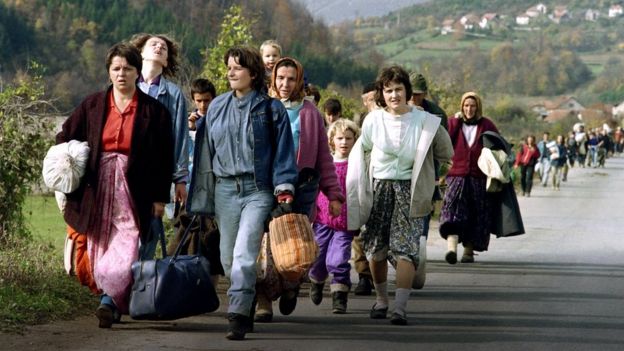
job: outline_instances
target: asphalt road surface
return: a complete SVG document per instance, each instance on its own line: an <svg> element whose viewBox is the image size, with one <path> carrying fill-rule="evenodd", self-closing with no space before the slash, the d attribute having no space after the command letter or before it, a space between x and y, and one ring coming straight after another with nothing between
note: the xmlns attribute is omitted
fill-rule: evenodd
<svg viewBox="0 0 624 351"><path fill-rule="evenodd" d="M248 334L246 341L230 341L226 338L225 301L216 313L170 322L140 322L124 317L124 323L107 330L98 329L95 316L85 316L73 320L28 328L23 335L0 334L0 350L293 350L297 351L314 350L382 350L624 350L624 176L624 158L609 158L605 169L573 169L559 192L536 184L531 198L519 198L527 234L510 238L492 239L489 250L478 255L474 264L447 265L443 260L447 245L439 236L434 222L428 244L428 273L426 285L422 290L414 290L408 304L409 326L393 326L386 320L372 320L367 316L375 298L349 295L348 314L332 315L329 291L320 306L313 305L303 290L293 315L282 316L276 311L273 324L256 324L256 332ZM390 291L395 290L391 276ZM351 280L358 281L354 272Z"/></svg>

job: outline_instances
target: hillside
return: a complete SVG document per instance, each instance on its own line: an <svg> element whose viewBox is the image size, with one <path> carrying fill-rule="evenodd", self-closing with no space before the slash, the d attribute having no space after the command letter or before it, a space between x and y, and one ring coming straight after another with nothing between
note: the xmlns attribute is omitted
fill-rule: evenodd
<svg viewBox="0 0 624 351"><path fill-rule="evenodd" d="M339 23L343 21L351 21L360 18L364 18L376 16L383 16L393 11L407 7L411 5L427 2L432 0L399 0L389 1L367 0L352 0L344 1L322 0L297 0L305 6L310 12L314 18L319 19L330 25Z"/></svg>
<svg viewBox="0 0 624 351"><path fill-rule="evenodd" d="M50 0L0 0L0 79L11 80L18 74L25 71L28 63L33 59L44 65L49 97L55 100L61 110L70 110L89 92L99 90L107 84L107 78L103 63L106 50L111 44L130 38L133 34L143 32L168 33L180 42L184 68L177 78L184 85L197 74L204 60L204 52L214 45L225 10L234 3L242 6L244 16L249 20L254 37L251 45L257 46L266 39L277 39L284 48L284 54L298 57L303 63L310 81L322 86L334 82L348 86L352 79L366 81L375 76L375 69L355 62L336 48L329 30L323 23L314 20L308 11L299 3L289 0L224 1L220 0L183 0L174 2L162 0L114 0L100 1L78 0L72 1Z"/></svg>

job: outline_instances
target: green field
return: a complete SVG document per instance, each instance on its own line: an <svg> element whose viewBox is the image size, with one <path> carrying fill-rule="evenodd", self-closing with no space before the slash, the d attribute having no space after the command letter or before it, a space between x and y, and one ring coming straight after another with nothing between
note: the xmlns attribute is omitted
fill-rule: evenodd
<svg viewBox="0 0 624 351"><path fill-rule="evenodd" d="M26 222L35 240L52 243L57 250L61 255L64 244L66 230L66 226L56 203L54 196L36 195L32 195L27 198L23 211Z"/></svg>

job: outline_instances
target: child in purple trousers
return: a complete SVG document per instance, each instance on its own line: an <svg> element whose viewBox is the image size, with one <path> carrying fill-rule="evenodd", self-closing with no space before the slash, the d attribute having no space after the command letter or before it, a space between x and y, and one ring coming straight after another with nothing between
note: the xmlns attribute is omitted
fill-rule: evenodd
<svg viewBox="0 0 624 351"><path fill-rule="evenodd" d="M331 273L332 277L330 285L330 291L332 295L332 311L336 314L346 314L348 292L351 286L350 271L351 244L354 236L357 232L347 231L347 212L346 203L342 205L341 214L335 218L330 215L329 206L330 202L324 194L320 193L317 199L317 215L313 225L315 239L319 246L319 256L310 269L309 276L311 281L310 298L314 304L319 305L323 297L323 290L327 277ZM333 157L339 183L342 193L346 195L345 188L349 154L359 134L359 129L354 122L344 119L339 119L330 125L328 132L328 141Z"/></svg>

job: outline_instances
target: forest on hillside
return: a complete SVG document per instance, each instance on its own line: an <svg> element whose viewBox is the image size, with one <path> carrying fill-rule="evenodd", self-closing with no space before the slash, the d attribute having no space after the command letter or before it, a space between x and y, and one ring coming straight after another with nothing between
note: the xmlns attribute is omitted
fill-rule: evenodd
<svg viewBox="0 0 624 351"><path fill-rule="evenodd" d="M359 84L373 80L377 69L368 62L355 62L338 47L334 43L329 30L322 22L315 21L303 5L291 0L255 0L251 1L197 0L166 1L158 0L0 0L0 78L9 81L24 73L32 60L45 66L44 77L46 81L48 94L62 111L70 110L89 92L102 89L107 81L104 65L105 51L113 43L130 38L133 34L142 32L165 33L172 35L181 45L184 69L177 78L182 85L200 72L208 50L214 46L224 13L232 4L239 4L252 29L253 39L252 45L257 46L266 39L277 39L284 48L284 54L296 57L304 64L309 81L324 86L332 82L340 85Z"/></svg>

